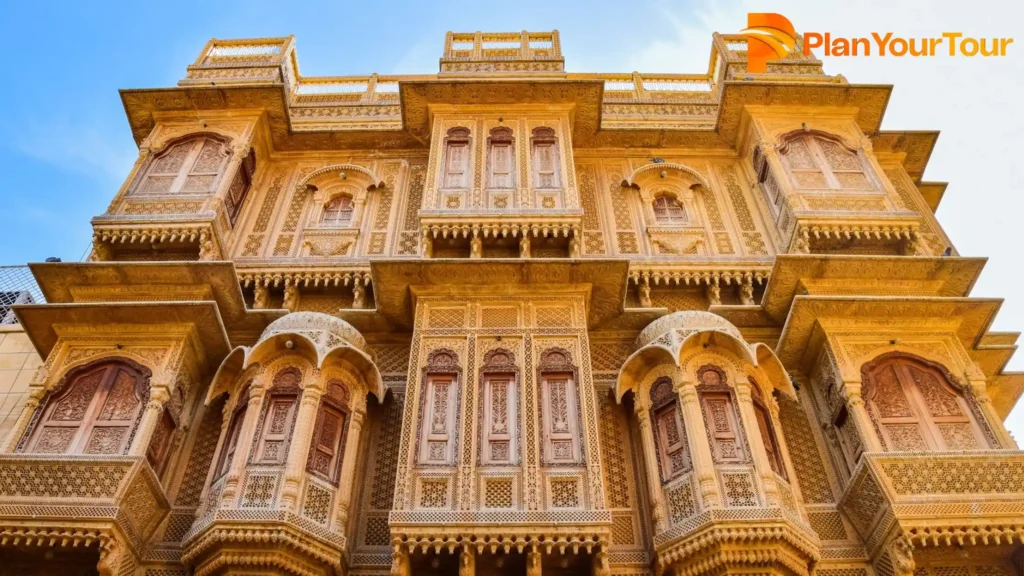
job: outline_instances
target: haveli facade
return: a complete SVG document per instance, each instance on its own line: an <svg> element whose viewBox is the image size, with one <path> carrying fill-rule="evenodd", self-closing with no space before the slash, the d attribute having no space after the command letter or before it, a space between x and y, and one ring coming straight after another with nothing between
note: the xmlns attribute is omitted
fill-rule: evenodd
<svg viewBox="0 0 1024 576"><path fill-rule="evenodd" d="M47 303L13 306L21 327L40 359L0 453L0 572L156 576L241 574L560 575L1012 576L1024 574L1024 457L1002 423L1024 387L1023 375L1003 372L1018 335L988 331L1001 301L968 296L985 260L959 256L933 215L946 186L921 179L938 133L880 131L891 86L854 84L826 73L814 57L794 56L771 63L766 74L747 73L743 36L714 35L707 73L694 75L566 74L557 33L508 33L447 34L439 73L430 75L309 78L300 75L293 38L209 41L177 87L120 92L140 156L106 212L94 218L91 262L31 264Z"/></svg>

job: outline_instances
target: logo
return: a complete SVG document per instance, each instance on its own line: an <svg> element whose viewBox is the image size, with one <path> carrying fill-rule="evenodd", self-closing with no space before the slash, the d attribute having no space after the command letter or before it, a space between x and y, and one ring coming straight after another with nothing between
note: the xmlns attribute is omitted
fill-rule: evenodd
<svg viewBox="0 0 1024 576"><path fill-rule="evenodd" d="M1015 40L1005 37L971 37L959 32L943 32L939 35L913 38L897 36L892 32L871 32L870 36L856 37L846 37L827 32L804 32L802 42L798 42L798 36L793 25L786 17L776 13L748 13L748 27L741 31L747 38L748 73L765 73L768 62L784 58L792 53L801 51L804 56L813 57L811 48L823 48L826 57L861 56L927 57L944 56L955 57L994 56L999 57L1007 55L1007 48Z"/></svg>
<svg viewBox="0 0 1024 576"><path fill-rule="evenodd" d="M767 61L784 58L792 51L796 49L797 35L792 23L784 16L776 13L748 13L748 27L741 31L747 38L748 73L766 72Z"/></svg>

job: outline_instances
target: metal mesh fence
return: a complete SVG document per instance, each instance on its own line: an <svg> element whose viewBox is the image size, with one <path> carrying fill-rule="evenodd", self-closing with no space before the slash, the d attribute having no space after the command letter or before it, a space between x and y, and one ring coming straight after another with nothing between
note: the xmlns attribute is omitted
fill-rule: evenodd
<svg viewBox="0 0 1024 576"><path fill-rule="evenodd" d="M12 324L18 322L11 307L16 304L40 303L45 302L43 295L30 270L27 266L0 266L0 324Z"/></svg>

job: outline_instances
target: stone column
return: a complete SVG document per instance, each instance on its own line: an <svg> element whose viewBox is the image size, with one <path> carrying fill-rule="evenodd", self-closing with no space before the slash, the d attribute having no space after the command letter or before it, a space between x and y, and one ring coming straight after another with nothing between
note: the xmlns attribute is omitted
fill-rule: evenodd
<svg viewBox="0 0 1024 576"><path fill-rule="evenodd" d="M27 427L33 415L40 404L42 398L45 394L45 390L41 387L36 387L30 391L21 413L13 428L9 433L7 438L4 442L0 452L5 453L13 453L16 449L21 439L26 432Z"/></svg>
<svg viewBox="0 0 1024 576"><path fill-rule="evenodd" d="M541 553L534 547L533 549L527 552L526 563L526 576L542 576L542 562Z"/></svg>
<svg viewBox="0 0 1024 576"><path fill-rule="evenodd" d="M250 388L248 404L230 466L225 478L221 496L221 502L230 502L237 498L240 481L245 468L248 455L254 439L264 397L266 391L263 386Z"/></svg>
<svg viewBox="0 0 1024 576"><path fill-rule="evenodd" d="M361 438L361 430L366 416L364 408L359 407L352 410L349 416L348 431L344 448L342 465L340 473L336 519L336 524L340 530L344 531L347 524L353 488L356 482L355 473L355 466L358 459L358 455Z"/></svg>
<svg viewBox="0 0 1024 576"><path fill-rule="evenodd" d="M882 452L882 446L870 418L861 395L862 385L860 381L843 383L843 394L850 417L854 423L862 443L864 452Z"/></svg>
<svg viewBox="0 0 1024 576"><path fill-rule="evenodd" d="M475 563L475 551L468 545L464 545L460 553L459 560L459 569L458 576L475 576L476 572Z"/></svg>
<svg viewBox="0 0 1024 576"><path fill-rule="evenodd" d="M986 422L979 422L979 424L987 424L994 434L999 445L992 448L1013 449L1018 449L1017 443L1007 430L996 412L987 391L987 382L983 379L972 379L970 382L971 391Z"/></svg>
<svg viewBox="0 0 1024 576"><path fill-rule="evenodd" d="M298 508L299 492L303 480L308 451L312 437L322 394L320 390L311 384L307 384L302 393L300 403L295 417L296 421L294 425L285 464L284 478L279 503L279 508L295 512Z"/></svg>
<svg viewBox="0 0 1024 576"><path fill-rule="evenodd" d="M237 143L231 148L231 156L211 202L217 202L217 207L211 206L210 202L207 203L207 210L212 209L216 210L223 206L225 199L237 173L241 168L242 163L244 159L248 154L249 146L247 142Z"/></svg>
<svg viewBox="0 0 1024 576"><path fill-rule="evenodd" d="M662 491L652 426L648 409L643 402L637 401L633 407L639 424L642 442L648 487L651 503L651 509L656 534L664 532L667 528L663 505L664 499Z"/></svg>
<svg viewBox="0 0 1024 576"><path fill-rule="evenodd" d="M146 405L140 421L139 426L128 452L129 456L145 456L152 438L163 412L165 403L170 399L169 386L157 384L152 386L150 392L150 398Z"/></svg>
<svg viewBox="0 0 1024 576"><path fill-rule="evenodd" d="M703 508L720 507L721 502L710 445L704 425L703 414L695 384L691 382L680 382L676 390L680 398L684 424L690 444L694 473L698 482Z"/></svg>
<svg viewBox="0 0 1024 576"><path fill-rule="evenodd" d="M412 576L409 553L407 549L399 543L395 543L393 549L392 557L391 576Z"/></svg>
<svg viewBox="0 0 1024 576"><path fill-rule="evenodd" d="M767 504L772 505L780 505L780 498L774 472L768 459L767 453L757 420L749 383L743 380L738 380L735 385L738 408L743 426L747 433L747 438L752 458L766 498Z"/></svg>

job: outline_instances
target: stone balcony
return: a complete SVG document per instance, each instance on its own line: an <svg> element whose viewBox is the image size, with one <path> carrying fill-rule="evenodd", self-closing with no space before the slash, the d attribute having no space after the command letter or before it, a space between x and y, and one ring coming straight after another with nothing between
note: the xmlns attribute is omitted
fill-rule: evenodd
<svg viewBox="0 0 1024 576"><path fill-rule="evenodd" d="M495 210L458 212L446 210L420 210L423 256L428 258L447 257L493 258L544 257L580 257L582 237L581 232L582 209L569 209L556 210L517 210L508 212Z"/></svg>
<svg viewBox="0 0 1024 576"><path fill-rule="evenodd" d="M865 453L855 470L839 504L865 541L872 556L897 542L897 549L913 548L915 558L932 550L978 546L1005 546L1024 542L1024 452L1013 450L972 451L916 453ZM899 555L895 550L887 550L890 555Z"/></svg>
<svg viewBox="0 0 1024 576"><path fill-rule="evenodd" d="M134 565L143 545L167 514L170 506L158 479L144 457L122 456L50 455L1 454L0 459L0 548L27 546L63 549L98 546L101 564L120 566Z"/></svg>
<svg viewBox="0 0 1024 576"><path fill-rule="evenodd" d="M220 200L212 197L189 202L169 202L163 207L142 203L129 204L127 212L116 214L105 214L93 218L93 251L90 258L95 261L198 260L222 260L225 243L231 227L223 210L206 210L207 205ZM141 212L133 213L133 207L141 207ZM174 213L160 212L167 209Z"/></svg>

